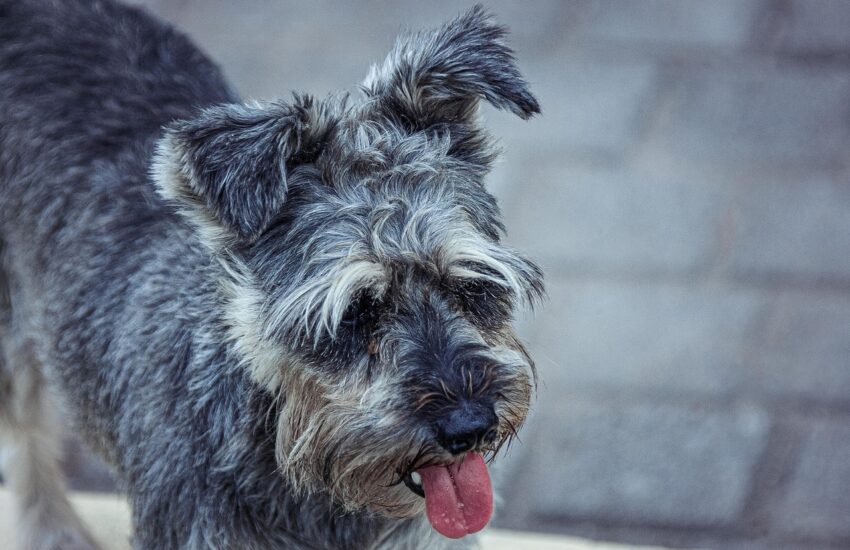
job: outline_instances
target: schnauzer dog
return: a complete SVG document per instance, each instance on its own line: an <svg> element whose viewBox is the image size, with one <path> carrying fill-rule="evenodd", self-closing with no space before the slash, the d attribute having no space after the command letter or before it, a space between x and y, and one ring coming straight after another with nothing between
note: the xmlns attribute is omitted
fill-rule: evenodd
<svg viewBox="0 0 850 550"><path fill-rule="evenodd" d="M540 110L504 41L506 31L478 6L435 30L401 37L385 61L371 69L357 101L336 95L320 101L304 95L266 104L240 103L215 67L187 38L141 11L105 0L0 0L0 419L7 451L4 474L17 499L25 548L96 548L63 494L56 458L55 417L66 417L113 468L130 500L136 549L429 548L468 544L491 517L493 496L487 465L525 420L535 383L534 364L510 326L515 310L535 302L544 291L539 267L501 242L504 229L496 201L482 183L497 154L476 113L480 99L527 119Z"/></svg>

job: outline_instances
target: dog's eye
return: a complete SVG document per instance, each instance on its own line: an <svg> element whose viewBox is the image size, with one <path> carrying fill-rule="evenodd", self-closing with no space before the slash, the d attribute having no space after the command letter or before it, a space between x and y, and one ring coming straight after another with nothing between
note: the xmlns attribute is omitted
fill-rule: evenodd
<svg viewBox="0 0 850 550"><path fill-rule="evenodd" d="M485 279L475 279L467 279L457 285L456 290L462 304L465 308L474 309L478 306L497 301L505 300L508 291L501 285L495 282Z"/></svg>
<svg viewBox="0 0 850 550"><path fill-rule="evenodd" d="M508 290L503 286L491 280L480 278L462 280L454 285L454 294L460 308L465 312L471 315L483 324L495 326L505 321L510 314L510 295Z"/></svg>
<svg viewBox="0 0 850 550"><path fill-rule="evenodd" d="M363 291L356 294L343 314L340 325L351 329L366 330L370 330L377 321L379 314L379 303L370 292Z"/></svg>
<svg viewBox="0 0 850 550"><path fill-rule="evenodd" d="M491 297L497 297L504 294L504 288L499 284L488 279L478 278L466 279L458 285L459 293L470 299L479 299Z"/></svg>

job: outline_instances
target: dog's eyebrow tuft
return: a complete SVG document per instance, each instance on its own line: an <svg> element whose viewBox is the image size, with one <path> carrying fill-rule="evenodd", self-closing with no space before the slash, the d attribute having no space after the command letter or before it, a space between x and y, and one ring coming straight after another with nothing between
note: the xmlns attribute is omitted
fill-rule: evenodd
<svg viewBox="0 0 850 550"><path fill-rule="evenodd" d="M316 343L323 334L334 336L345 311L355 295L365 289L369 289L377 298L384 294L388 285L389 278L385 267L378 263L365 259L352 259L347 261L311 262L319 272L308 278L307 272L303 273L304 283L293 292L278 299L273 293L265 306L269 314L266 332L268 337L277 333L284 327L297 327L302 336L310 336Z"/></svg>
<svg viewBox="0 0 850 550"><path fill-rule="evenodd" d="M542 274L540 268L523 256L508 247L495 243L476 234L456 235L454 239L449 239L445 251L446 264L444 270L451 277L470 279L484 279L504 287L517 299L532 305L542 292Z"/></svg>

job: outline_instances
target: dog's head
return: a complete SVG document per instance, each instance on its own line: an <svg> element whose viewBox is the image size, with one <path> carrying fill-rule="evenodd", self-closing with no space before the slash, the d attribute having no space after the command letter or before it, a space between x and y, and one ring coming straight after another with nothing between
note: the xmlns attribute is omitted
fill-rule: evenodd
<svg viewBox="0 0 850 550"><path fill-rule="evenodd" d="M260 106L218 106L202 112L196 119L172 124L159 145L154 173L160 193L176 202L223 265L222 314L234 347L257 382L279 396L278 461L295 489L326 492L348 509L370 508L397 517L422 512L420 473L426 496L440 511L471 497L461 485L488 482L480 454L492 455L514 435L526 416L534 382L534 364L510 327L515 310L534 301L543 293L540 269L500 241L503 228L497 203L482 183L496 154L475 113L481 99L527 118L540 111L503 40L505 32L478 7L434 31L402 38L382 65L373 68L363 86L367 100L355 106L342 99L319 102L298 95L291 103ZM453 480L457 494L438 485Z"/></svg>

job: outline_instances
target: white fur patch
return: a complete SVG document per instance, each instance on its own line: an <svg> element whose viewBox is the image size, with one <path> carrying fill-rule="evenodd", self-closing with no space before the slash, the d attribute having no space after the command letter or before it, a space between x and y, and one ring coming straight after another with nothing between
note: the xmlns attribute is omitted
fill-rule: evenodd
<svg viewBox="0 0 850 550"><path fill-rule="evenodd" d="M192 184L194 180L190 163L186 157L186 152L173 134L167 131L157 144L152 163L150 173L158 193L162 198L175 204L180 212L196 229L203 243L211 250L215 252L226 247L232 237L213 216L193 189Z"/></svg>
<svg viewBox="0 0 850 550"><path fill-rule="evenodd" d="M264 300L264 296L246 267L238 260L231 256L226 259L221 257L220 262L228 276L220 282L223 297L224 318L227 325L229 338L252 379L260 385L272 391L277 390L280 386L285 368L288 363L288 354L282 346L263 337L260 320Z"/></svg>
<svg viewBox="0 0 850 550"><path fill-rule="evenodd" d="M274 305L270 315L269 326L293 326L302 325L304 332L317 340L324 333L334 335L344 313L355 294L362 289L369 288L379 297L386 288L388 277L386 270L382 265L363 259L343 259L330 264L331 269L321 277L308 280L301 286Z"/></svg>

